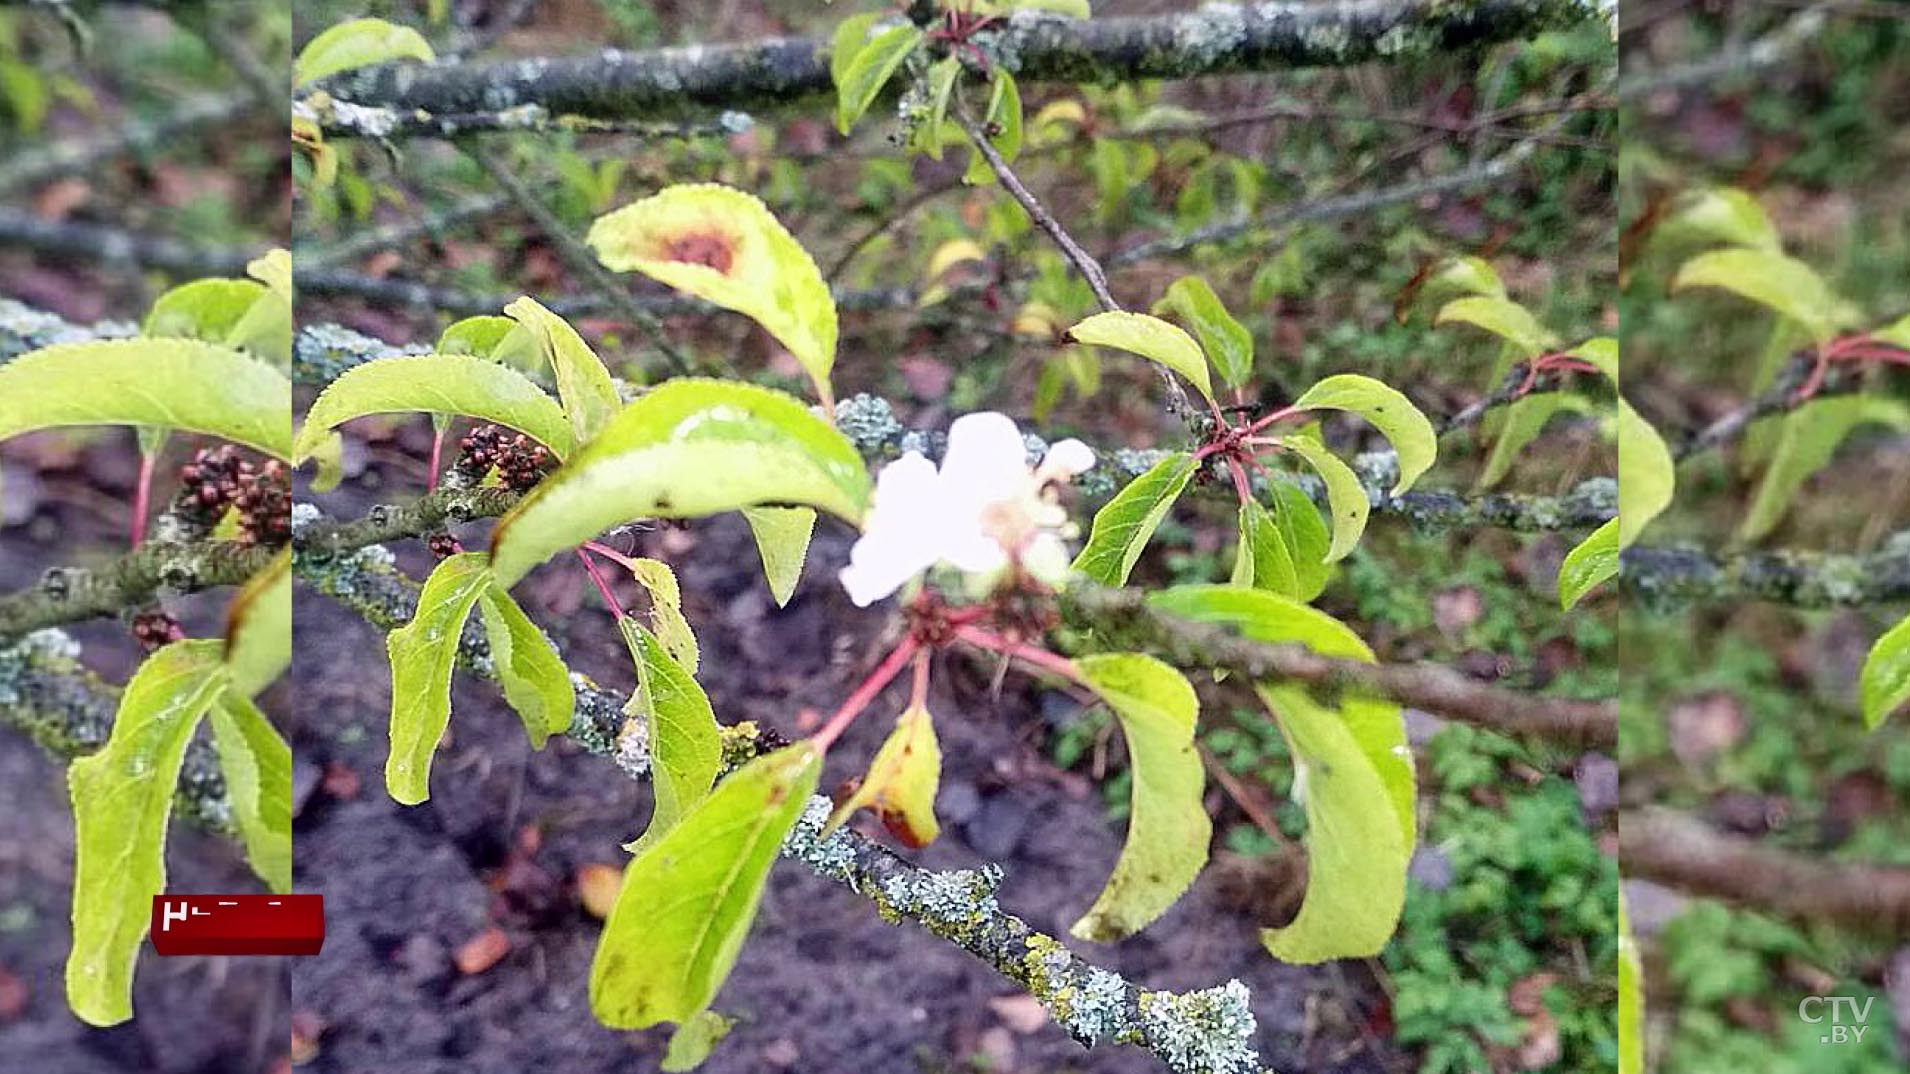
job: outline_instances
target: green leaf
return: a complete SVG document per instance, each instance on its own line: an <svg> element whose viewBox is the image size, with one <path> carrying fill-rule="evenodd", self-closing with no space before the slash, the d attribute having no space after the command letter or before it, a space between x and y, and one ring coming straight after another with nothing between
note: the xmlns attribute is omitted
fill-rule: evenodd
<svg viewBox="0 0 1910 1074"><path fill-rule="evenodd" d="M786 606L800 578L812 536L816 517L814 510L806 507L750 507L742 511L753 535L772 595L778 607Z"/></svg>
<svg viewBox="0 0 1910 1074"><path fill-rule="evenodd" d="M1558 577L1558 595L1562 609L1568 610L1575 606L1590 590L1617 575L1620 562L1620 551L1618 535L1620 519L1612 519L1597 529L1568 553L1561 564Z"/></svg>
<svg viewBox="0 0 1910 1074"><path fill-rule="evenodd" d="M1326 560L1330 546L1329 531L1316 506L1303 490L1290 481L1270 481L1272 513L1293 564L1296 589L1290 595L1303 602L1310 602L1323 591L1332 571Z"/></svg>
<svg viewBox="0 0 1910 1074"><path fill-rule="evenodd" d="M1618 507L1619 515L1618 548L1630 547L1653 519L1671 504L1675 485L1675 463L1661 436L1621 397L1618 401Z"/></svg>
<svg viewBox="0 0 1910 1074"><path fill-rule="evenodd" d="M0 367L0 441L36 429L92 425L134 425L201 433L257 449L282 460L291 454L291 391L289 379L269 366L233 349L197 341L176 339L120 339L56 345L22 355Z"/></svg>
<svg viewBox="0 0 1910 1074"><path fill-rule="evenodd" d="M1867 654L1860 678L1863 715L1868 728L1875 729L1910 698L1910 618L1905 618L1879 638Z"/></svg>
<svg viewBox="0 0 1910 1074"><path fill-rule="evenodd" d="M283 371L289 371L292 350L293 314L292 264L289 252L283 249L274 249L248 263L247 273L266 287L231 328L223 341L229 345L267 359Z"/></svg>
<svg viewBox="0 0 1910 1074"><path fill-rule="evenodd" d="M813 259L759 199L740 191L715 184L675 185L596 220L587 239L603 263L616 271L636 271L726 309L751 317L788 349L811 378L825 407L834 406L829 380L837 346L838 318L834 300Z"/></svg>
<svg viewBox="0 0 1910 1074"><path fill-rule="evenodd" d="M150 307L142 327L142 335L159 338L170 337L197 339L204 342L226 344L228 336L258 299L268 293L265 286L253 280L211 278L188 282L165 292Z"/></svg>
<svg viewBox="0 0 1910 1074"><path fill-rule="evenodd" d="M926 112L912 122L910 129L910 146L935 160L942 159L946 131L949 126L946 116L952 91L963 70L960 58L952 54L944 57L931 66L926 77L927 93Z"/></svg>
<svg viewBox="0 0 1910 1074"><path fill-rule="evenodd" d="M412 412L466 416L511 427L539 441L561 460L574 448L573 432L562 408L523 374L485 358L443 354L379 359L356 366L339 376L319 395L308 412L294 444L293 460L300 463L313 454L331 431L349 421L369 415Z"/></svg>
<svg viewBox="0 0 1910 1074"><path fill-rule="evenodd" d="M1807 479L1830 463L1840 445L1854 429L1866 424L1884 424L1900 430L1910 428L1910 407L1897 400L1868 395L1843 395L1811 400L1785 417L1777 445L1736 535L1743 542L1754 542L1766 536L1780 522ZM1624 508L1625 457L1621 450L1621 519Z"/></svg>
<svg viewBox="0 0 1910 1074"><path fill-rule="evenodd" d="M1095 514L1088 540L1071 567L1103 585L1122 586L1168 510L1183 491L1201 464L1189 453L1171 453L1127 485Z"/></svg>
<svg viewBox="0 0 1910 1074"><path fill-rule="evenodd" d="M858 524L869 500L871 479L859 453L841 433L787 394L745 384L680 377L656 387L618 413L600 434L545 480L498 523L492 541L494 569L502 584L511 585L555 552L575 546L610 527L641 517L695 517L764 504L808 505Z"/></svg>
<svg viewBox="0 0 1910 1074"><path fill-rule="evenodd" d="M1804 327L1819 344L1835 336L1838 302L1822 278L1812 268L1773 249L1730 248L1702 253L1682 263L1670 287L1675 292L1695 287L1711 287L1726 290L1766 307Z"/></svg>
<svg viewBox="0 0 1910 1074"><path fill-rule="evenodd" d="M912 849L921 849L937 839L939 826L933 807L939 784L942 757L931 714L926 707L912 706L899 717L893 730L875 755L855 791L836 809L823 830L824 836L833 831L859 809L872 808L891 833Z"/></svg>
<svg viewBox="0 0 1910 1074"><path fill-rule="evenodd" d="M493 583L480 592L479 609L494 671L508 703L521 718L533 748L541 749L550 735L568 730L575 710L575 690L566 667L554 646L502 587Z"/></svg>
<svg viewBox="0 0 1910 1074"><path fill-rule="evenodd" d="M846 134L867 110L897 69L924 39L923 31L911 24L906 23L886 29L855 51L842 70L837 82L838 98L836 124L840 132Z"/></svg>
<svg viewBox="0 0 1910 1074"><path fill-rule="evenodd" d="M1277 644L1302 644L1323 656L1372 662L1373 653L1355 632L1335 618L1303 602L1270 592L1238 586L1201 584L1178 586L1152 593L1147 600L1149 607L1168 615L1233 628L1248 639Z"/></svg>
<svg viewBox="0 0 1910 1074"><path fill-rule="evenodd" d="M884 16L884 12L868 12L848 16L839 23L833 33L830 60L832 84L839 87L843 84L850 64L861 51L874 24Z"/></svg>
<svg viewBox="0 0 1910 1074"><path fill-rule="evenodd" d="M1278 439L1282 448L1300 456L1318 473L1327 488L1332 537L1325 563L1336 562L1352 552L1364 531L1370 512L1370 501L1355 472L1317 440L1297 435Z"/></svg>
<svg viewBox="0 0 1910 1074"><path fill-rule="evenodd" d="M350 69L406 59L434 62L435 55L430 45L418 31L377 18L360 18L337 24L318 34L301 50L294 64L293 83L295 88Z"/></svg>
<svg viewBox="0 0 1910 1074"><path fill-rule="evenodd" d="M163 647L142 663L122 694L109 739L100 751L72 762L67 776L75 820L75 867L73 885L73 940L65 971L67 1000L75 1015L93 1026L113 1025L132 1017L131 982L140 944L147 931L154 899L165 887L164 843L175 790L187 745L202 718L226 688L221 642L191 639Z"/></svg>
<svg viewBox="0 0 1910 1074"><path fill-rule="evenodd" d="M291 549L281 550L264 569L245 582L228 610L225 653L233 691L243 697L252 697L274 682L290 664L292 645L292 600Z"/></svg>
<svg viewBox="0 0 1910 1074"><path fill-rule="evenodd" d="M1618 1074L1645 1074L1645 1008L1642 960L1632 931L1629 925L1627 904L1621 888L1618 900L1618 943L1617 998Z"/></svg>
<svg viewBox="0 0 1910 1074"><path fill-rule="evenodd" d="M988 140L1005 162L1013 162L1018 156L1023 143L1023 113L1018 87L1011 73L997 66L990 74L991 92L989 106L982 124L984 130L993 131ZM996 181L993 168L979 151L974 151L971 156L963 181L970 185L986 185Z"/></svg>
<svg viewBox="0 0 1910 1074"><path fill-rule="evenodd" d="M1618 340L1612 337L1590 337L1563 353L1567 356L1580 359L1594 365L1600 373L1608 379L1614 388L1619 387L1620 379L1619 365L1620 351Z"/></svg>
<svg viewBox="0 0 1910 1074"><path fill-rule="evenodd" d="M1297 596L1300 587L1295 572L1293 556L1286 543L1284 535L1271 513L1256 500L1241 504L1238 515L1236 559L1230 580L1233 585L1249 588L1261 588L1287 596Z"/></svg>
<svg viewBox="0 0 1910 1074"><path fill-rule="evenodd" d="M1499 275L1489 262L1475 256L1464 255L1447 258L1428 276L1424 289L1428 295L1449 294L1467 295L1503 299L1507 298L1507 291Z"/></svg>
<svg viewBox="0 0 1910 1074"><path fill-rule="evenodd" d="M572 427L574 444L581 445L593 437L623 403L604 364L569 323L529 297L521 297L505 307L505 313L520 323L533 337L554 378L564 413Z"/></svg>
<svg viewBox="0 0 1910 1074"><path fill-rule="evenodd" d="M1391 444L1398 458L1399 478L1391 494L1398 495L1408 490L1435 461L1437 450L1437 436L1430 422L1403 394L1375 379L1353 374L1342 374L1328 377L1316 383L1294 402L1294 408L1308 410L1329 409L1355 413L1379 430Z"/></svg>
<svg viewBox="0 0 1910 1074"><path fill-rule="evenodd" d="M391 671L392 695L389 726L390 746L385 772L388 792L401 804L415 805L429 798L429 777L433 756L448 724L450 712L450 682L464 626L480 596L492 582L482 553L462 553L442 560L424 583L413 618L402 627L388 633L387 648Z"/></svg>
<svg viewBox="0 0 1910 1074"><path fill-rule="evenodd" d="M1534 440L1553 417L1562 412L1586 412L1589 408L1585 401L1564 392L1550 392L1516 400L1507 407L1501 428L1476 484L1479 489L1491 489L1506 477L1521 451Z"/></svg>
<svg viewBox="0 0 1910 1074"><path fill-rule="evenodd" d="M651 753L655 805L648 829L625 848L639 853L665 835L710 792L722 765L721 734L708 699L690 672L674 659L659 639L627 616L618 622L637 669L638 687L626 708L626 715L644 721Z"/></svg>
<svg viewBox="0 0 1910 1074"><path fill-rule="evenodd" d="M228 691L211 710L213 738L234 819L253 870L275 892L289 892L292 881L291 815L292 761L290 748L257 707L243 697Z"/></svg>
<svg viewBox="0 0 1910 1074"><path fill-rule="evenodd" d="M1227 310L1211 287L1203 278L1189 275L1177 279L1152 309L1155 314L1172 313L1195 334L1203 351L1225 383L1238 388L1251 375L1253 363L1253 342L1251 334Z"/></svg>
<svg viewBox="0 0 1910 1074"><path fill-rule="evenodd" d="M1780 236L1767 215L1752 195L1737 188L1707 188L1688 192L1680 196L1673 212L1662 225L1661 235L1685 234L1702 241L1723 243L1775 252L1781 249Z"/></svg>
<svg viewBox="0 0 1910 1074"><path fill-rule="evenodd" d="M1139 355L1165 366L1184 377L1206 397L1213 398L1208 366L1199 345L1182 329L1157 317L1122 311L1094 314L1068 330L1068 337L1078 343L1112 348Z"/></svg>
<svg viewBox="0 0 1910 1074"><path fill-rule="evenodd" d="M1207 861L1212 825L1203 805L1204 769L1193 739L1199 704L1193 689L1177 670L1147 655L1114 653L1086 655L1075 662L1083 681L1113 709L1126 739L1132 769L1129 828L1126 841L1108 883L1087 913L1070 928L1072 936L1106 943L1129 936L1150 924L1177 901Z"/></svg>
<svg viewBox="0 0 1910 1074"><path fill-rule="evenodd" d="M705 1061L720 1042L728 1036L735 1024L734 1019L712 1011L706 1010L699 1012L673 1032L660 1068L666 1074L681 1074L695 1069Z"/></svg>
<svg viewBox="0 0 1910 1074"><path fill-rule="evenodd" d="M1403 836L1396 788L1390 788L1346 716L1318 704L1300 687L1261 684L1257 690L1286 735L1296 764L1295 796L1301 799L1307 816L1308 882L1300 912L1287 927L1262 930L1262 942L1277 959L1303 965L1376 954L1395 931L1404 901L1411 842Z"/></svg>
<svg viewBox="0 0 1910 1074"><path fill-rule="evenodd" d="M481 358L495 358L495 352L513 332L523 330L521 325L513 319L499 315L478 315L461 319L448 326L440 336L434 348L437 354L468 355Z"/></svg>
<svg viewBox="0 0 1910 1074"><path fill-rule="evenodd" d="M1435 318L1435 325L1465 323L1486 331L1510 343L1527 359L1537 357L1554 344L1554 337L1526 308L1506 298L1489 295L1472 295L1451 300L1439 310Z"/></svg>
<svg viewBox="0 0 1910 1074"><path fill-rule="evenodd" d="M733 965L755 915L765 878L784 838L806 807L820 774L820 756L810 743L800 743L751 761L726 779L669 832L631 862L593 961L589 991L593 1013L607 1026L634 1030L667 1021L683 1023L708 1007Z"/></svg>

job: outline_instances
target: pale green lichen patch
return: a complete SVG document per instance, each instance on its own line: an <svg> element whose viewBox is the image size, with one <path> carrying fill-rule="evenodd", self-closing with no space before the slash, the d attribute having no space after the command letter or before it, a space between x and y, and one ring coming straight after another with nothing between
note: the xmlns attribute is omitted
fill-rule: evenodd
<svg viewBox="0 0 1910 1074"><path fill-rule="evenodd" d="M914 920L935 935L958 942L975 935L982 926L1002 914L994 896L1003 878L1002 868L991 863L976 870L912 871L891 875L881 880L877 890L869 893L876 903L879 914L887 921Z"/></svg>
<svg viewBox="0 0 1910 1074"><path fill-rule="evenodd" d="M1026 939L1027 952L1022 961L1026 987L1042 1004L1053 1019L1077 1041L1089 1047L1116 1038L1128 1025L1127 997L1128 986L1122 977L1109 971L1080 963L1066 947L1051 937L1038 934Z"/></svg>
<svg viewBox="0 0 1910 1074"><path fill-rule="evenodd" d="M1251 1042L1256 1025L1247 988L1236 979L1220 987L1187 993L1143 992L1139 999L1144 1041L1177 1074L1251 1074L1261 1068Z"/></svg>
<svg viewBox="0 0 1910 1074"><path fill-rule="evenodd" d="M838 829L823 838L822 832L833 809L833 804L827 796L816 795L811 797L802 814L785 837L781 848L783 856L803 863L820 876L859 891L855 843L846 829Z"/></svg>

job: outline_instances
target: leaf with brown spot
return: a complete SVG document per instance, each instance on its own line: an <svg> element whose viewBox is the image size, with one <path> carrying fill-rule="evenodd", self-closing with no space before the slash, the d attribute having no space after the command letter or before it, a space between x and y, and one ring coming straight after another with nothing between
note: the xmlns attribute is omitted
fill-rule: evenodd
<svg viewBox="0 0 1910 1074"><path fill-rule="evenodd" d="M919 849L934 841L940 830L933 808L941 770L941 753L930 712L924 707L915 705L900 715L892 732L871 762L866 775L853 793L837 808L825 828L825 834L837 828L859 809L871 807L891 833L910 848Z"/></svg>

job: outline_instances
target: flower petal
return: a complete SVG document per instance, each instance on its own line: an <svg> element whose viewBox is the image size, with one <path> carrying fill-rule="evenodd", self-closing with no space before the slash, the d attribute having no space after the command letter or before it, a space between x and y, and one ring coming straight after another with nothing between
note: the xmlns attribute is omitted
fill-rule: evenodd
<svg viewBox="0 0 1910 1074"><path fill-rule="evenodd" d="M1021 435L1011 418L997 412L977 412L962 416L951 424L947 449L941 467L944 491L959 502L980 504L1013 495L1028 477L1027 452Z"/></svg>
<svg viewBox="0 0 1910 1074"><path fill-rule="evenodd" d="M1092 468L1096 463L1096 457L1092 449L1080 440L1071 438L1051 445L1038 468L1041 476L1050 480L1068 480Z"/></svg>

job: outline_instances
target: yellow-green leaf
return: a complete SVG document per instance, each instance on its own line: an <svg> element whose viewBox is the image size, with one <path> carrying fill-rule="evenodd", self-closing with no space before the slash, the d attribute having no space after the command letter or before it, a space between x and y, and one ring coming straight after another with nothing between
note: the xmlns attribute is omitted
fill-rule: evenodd
<svg viewBox="0 0 1910 1074"><path fill-rule="evenodd" d="M67 775L75 822L75 867L73 883L73 940L65 971L67 1002L79 1019L96 1026L113 1025L132 1017L131 982L141 940L146 936L154 897L165 890L165 834L186 747L202 718L226 689L226 674L219 641L191 640L169 644L143 662L122 695L107 744L98 752L74 761Z"/></svg>
<svg viewBox="0 0 1910 1074"><path fill-rule="evenodd" d="M1872 333L1872 339L1906 350L1910 350L1910 314Z"/></svg>
<svg viewBox="0 0 1910 1074"><path fill-rule="evenodd" d="M741 511L750 527L773 599L779 607L785 606L793 594L804 566L816 519L815 510L805 507L750 507Z"/></svg>
<svg viewBox="0 0 1910 1074"><path fill-rule="evenodd" d="M604 264L617 271L636 271L724 308L750 316L787 348L810 377L826 407L834 403L829 381L837 347L838 321L835 303L813 259L760 200L741 191L714 184L675 185L596 220L587 239Z"/></svg>
<svg viewBox="0 0 1910 1074"><path fill-rule="evenodd" d="M1620 520L1615 518L1602 525L1567 554L1560 567L1557 586L1561 608L1568 610L1576 605L1590 590L1617 575L1620 562L1618 534Z"/></svg>
<svg viewBox="0 0 1910 1074"><path fill-rule="evenodd" d="M883 16L883 12L866 12L848 16L838 23L832 35L832 46L830 56L832 84L838 86L843 84L850 64L861 51L874 24Z"/></svg>
<svg viewBox="0 0 1910 1074"><path fill-rule="evenodd" d="M150 307L142 326L142 334L149 337L180 337L225 345L232 331L259 297L268 293L265 286L255 281L243 279L211 278L188 282L165 292Z"/></svg>
<svg viewBox="0 0 1910 1074"><path fill-rule="evenodd" d="M532 336L545 364L550 368L564 413L573 431L573 443L580 445L592 438L623 403L603 362L568 322L529 297L521 297L505 307L505 313L520 323Z"/></svg>
<svg viewBox="0 0 1910 1074"><path fill-rule="evenodd" d="M1447 302L1435 315L1435 326L1463 322L1495 335L1513 345L1522 356L1529 359L1541 354L1554 343L1554 336L1524 307L1504 297L1482 294L1463 297Z"/></svg>
<svg viewBox="0 0 1910 1074"><path fill-rule="evenodd" d="M662 1022L685 1022L707 1008L726 978L753 921L767 873L785 837L806 807L820 773L820 754L806 741L754 760L731 775L666 834L632 861L593 960L589 992L593 1013L608 1027L626 1029L644 1028Z"/></svg>
<svg viewBox="0 0 1910 1074"><path fill-rule="evenodd" d="M1867 726L1874 729L1880 725L1910 698L1910 618L1906 618L1881 636L1867 654L1860 678L1860 688L1863 716Z"/></svg>
<svg viewBox="0 0 1910 1074"><path fill-rule="evenodd" d="M722 764L721 734L708 699L691 674L672 657L658 638L628 617L618 621L637 670L638 688L625 709L627 716L644 721L650 746L654 805L649 829L625 848L638 852L668 833L684 816L709 794Z"/></svg>
<svg viewBox="0 0 1910 1074"><path fill-rule="evenodd" d="M1354 374L1328 376L1311 387L1293 404L1294 408L1307 410L1330 409L1355 413L1379 430L1391 444L1398 458L1399 478L1391 494L1398 495L1408 490L1435 461L1437 450L1437 436L1430 422L1403 394L1375 379Z"/></svg>
<svg viewBox="0 0 1910 1074"><path fill-rule="evenodd" d="M448 724L450 712L450 682L464 625L481 594L492 583L483 554L464 552L441 561L424 583L413 618L405 625L388 633L387 648L391 672L390 748L385 769L387 789L396 802L413 806L429 798L429 775L434 754Z"/></svg>
<svg viewBox="0 0 1910 1074"><path fill-rule="evenodd" d="M673 1032L660 1068L666 1074L681 1074L695 1069L707 1059L716 1046L731 1032L735 1023L733 1019L713 1011L703 1010L682 1024Z"/></svg>
<svg viewBox="0 0 1910 1074"><path fill-rule="evenodd" d="M1583 413L1590 409L1586 401L1564 392L1550 392L1516 400L1507 407L1501 428L1477 482L1478 489L1494 488L1507 475L1520 452L1536 438L1555 415L1566 412Z"/></svg>
<svg viewBox="0 0 1910 1074"><path fill-rule="evenodd" d="M1206 397L1213 398L1208 366L1200 347L1188 333L1168 322L1152 316L1123 311L1112 311L1092 315L1068 330L1068 337L1078 343L1107 347L1133 353L1163 365L1184 377Z"/></svg>
<svg viewBox="0 0 1910 1074"><path fill-rule="evenodd" d="M1403 905L1411 845L1402 832L1396 789L1390 789L1348 718L1317 703L1299 686L1262 684L1257 688L1288 740L1296 765L1295 792L1307 813L1308 885L1299 913L1286 927L1262 930L1262 940L1270 953L1286 962L1303 964L1376 955L1395 931Z"/></svg>
<svg viewBox="0 0 1910 1074"><path fill-rule="evenodd" d="M493 668L508 703L521 718L533 747L541 750L550 735L568 730L575 710L575 691L568 671L555 647L501 586L492 583L481 592L478 605Z"/></svg>
<svg viewBox="0 0 1910 1074"><path fill-rule="evenodd" d="M1023 113L1018 87L1011 73L997 66L990 74L991 91L989 105L982 127L988 132L988 140L1005 162L1012 162L1018 157L1023 141ZM993 168L979 151L973 151L963 182L972 185L991 184L995 179Z"/></svg>
<svg viewBox="0 0 1910 1074"><path fill-rule="evenodd" d="M291 385L282 373L238 351L218 345L183 339L118 339L56 345L21 355L0 367L0 441L36 429L93 425L130 425L202 433L256 449L283 460L291 453Z"/></svg>
<svg viewBox="0 0 1910 1074"><path fill-rule="evenodd" d="M1675 463L1661 436L1621 397L1618 401L1618 507L1619 513L1618 546L1621 550L1635 542L1647 525L1671 504L1675 483Z"/></svg>
<svg viewBox="0 0 1910 1074"><path fill-rule="evenodd" d="M930 712L926 707L912 706L898 718L894 728L874 757L856 790L836 809L822 832L827 836L859 809L872 808L888 830L909 847L919 849L934 841L940 833L934 807L941 769L941 753Z"/></svg>
<svg viewBox="0 0 1910 1074"><path fill-rule="evenodd" d="M1618 900L1617 1032L1618 1036L1618 1074L1645 1074L1645 1009L1642 959L1629 923L1627 904L1621 889Z"/></svg>
<svg viewBox="0 0 1910 1074"><path fill-rule="evenodd" d="M293 84L297 87L350 69L407 59L432 62L436 57L428 41L417 30L375 18L360 18L337 24L318 34L301 50L294 63Z"/></svg>
<svg viewBox="0 0 1910 1074"><path fill-rule="evenodd" d="M274 249L247 264L248 275L265 285L265 291L255 299L231 328L223 341L229 345L271 360L280 370L289 370L292 349L293 313L292 265L289 252L283 249Z"/></svg>
<svg viewBox="0 0 1910 1074"><path fill-rule="evenodd" d="M1095 514L1088 541L1071 566L1102 585L1123 586L1152 535L1201 464L1189 453L1170 454L1128 484Z"/></svg>
<svg viewBox="0 0 1910 1074"><path fill-rule="evenodd" d="M700 662L699 648L692 628L683 612L679 582L672 568L663 561L651 558L634 558L624 564L634 578L645 590L651 602L651 630L667 652L690 676L698 673Z"/></svg>
<svg viewBox="0 0 1910 1074"><path fill-rule="evenodd" d="M291 825L292 763L290 747L253 703L238 694L226 692L210 712L213 738L234 820L253 870L275 892L290 891L292 872Z"/></svg>
<svg viewBox="0 0 1910 1074"><path fill-rule="evenodd" d="M1291 597L1297 596L1300 588L1294 569L1293 555L1272 513L1257 501L1250 501L1241 505L1238 516L1236 558L1230 580L1233 585L1251 588L1260 588Z"/></svg>
<svg viewBox="0 0 1910 1074"><path fill-rule="evenodd" d="M792 396L741 383L682 378L663 383L620 411L598 436L542 482L499 522L492 541L494 571L507 587L556 552L582 543L608 528L642 517L695 517L764 504L812 506L858 525L869 500L871 478L859 453L843 435Z"/></svg>
<svg viewBox="0 0 1910 1074"><path fill-rule="evenodd" d="M1803 326L1819 344L1835 335L1839 302L1821 277L1807 265L1772 249L1730 248L1698 254L1681 265L1671 285L1674 292L1696 287L1710 287L1726 290L1761 305Z"/></svg>
<svg viewBox="0 0 1910 1074"><path fill-rule="evenodd" d="M292 600L291 551L288 547L277 554L265 568L248 580L235 597L227 613L226 656L233 691L243 697L253 696L274 682L290 664L292 645Z"/></svg>
<svg viewBox="0 0 1910 1074"><path fill-rule="evenodd" d="M1195 334L1206 356L1228 385L1238 387L1251 375L1254 353L1252 335L1229 312L1204 278L1189 275L1176 279L1152 309L1154 314L1171 313Z"/></svg>
<svg viewBox="0 0 1910 1074"><path fill-rule="evenodd" d="M1678 198L1673 210L1661 226L1659 234L1666 237L1687 236L1705 242L1716 242L1769 251L1780 251L1781 242L1778 232L1763 209L1752 195L1738 188L1707 188L1687 192Z"/></svg>
<svg viewBox="0 0 1910 1074"><path fill-rule="evenodd" d="M1352 553L1364 531L1370 512L1370 503L1364 488L1351 468L1318 441L1301 435L1279 438L1281 447L1300 456L1315 470L1326 486L1332 537L1325 563L1335 562Z"/></svg>
<svg viewBox="0 0 1910 1074"><path fill-rule="evenodd" d="M1806 480L1830 463L1841 443L1857 428L1866 424L1884 424L1900 430L1910 428L1910 407L1897 400L1872 395L1854 394L1814 399L1785 416L1776 447L1738 530L1738 538L1746 543L1762 539L1781 521ZM1621 449L1621 518L1625 493L1624 456Z"/></svg>
<svg viewBox="0 0 1910 1074"><path fill-rule="evenodd" d="M334 380L314 401L295 440L293 455L295 463L310 458L333 430L349 421L374 414L419 413L466 416L507 426L539 440L560 460L572 452L574 432L562 408L524 374L485 358L462 355L439 354L379 359L353 367Z"/></svg>
<svg viewBox="0 0 1910 1074"><path fill-rule="evenodd" d="M1150 924L1177 901L1207 861L1212 825L1203 805L1204 769L1193 741L1199 703L1192 688L1177 670L1151 657L1138 654L1091 654L1075 661L1082 679L1113 709L1127 743L1131 769L1130 816L1126 841L1109 881L1088 912L1070 928L1075 937L1104 942L1125 938Z"/></svg>

